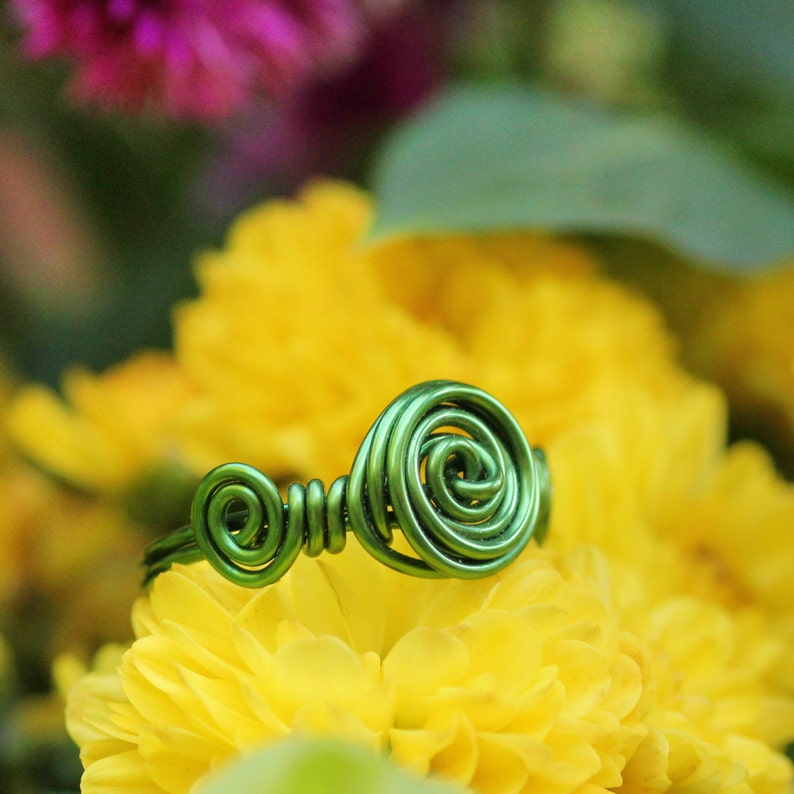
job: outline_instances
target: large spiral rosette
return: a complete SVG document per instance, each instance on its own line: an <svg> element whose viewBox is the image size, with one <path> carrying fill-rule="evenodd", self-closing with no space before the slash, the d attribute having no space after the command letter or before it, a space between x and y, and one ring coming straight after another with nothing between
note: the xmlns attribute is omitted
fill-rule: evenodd
<svg viewBox="0 0 794 794"><path fill-rule="evenodd" d="M547 525L550 502L550 484L544 456L538 450L533 453L516 421L498 401L478 388L449 381L433 381L415 386L397 398L379 417L357 453L347 485L348 520L353 531L367 550L385 564L403 572L421 576L482 577L503 569L523 550L533 533L541 541ZM401 553L392 547L393 529L400 529L418 558Z"/></svg>
<svg viewBox="0 0 794 794"><path fill-rule="evenodd" d="M211 471L201 482L194 497L190 524L151 544L146 553L147 581L176 562L189 563L205 557L219 572L232 581L252 588L274 583L291 567L301 549L311 556L342 551L349 529L372 556L393 569L417 576L475 578L498 572L516 558L533 535L541 543L547 527L552 491L544 454L530 448L516 420L496 399L476 387L449 381L432 381L415 386L396 398L377 419L358 451L349 476L339 477L326 492L320 480L290 484L285 505L274 482L250 465L227 463ZM409 548L395 549L394 530L400 530Z"/></svg>

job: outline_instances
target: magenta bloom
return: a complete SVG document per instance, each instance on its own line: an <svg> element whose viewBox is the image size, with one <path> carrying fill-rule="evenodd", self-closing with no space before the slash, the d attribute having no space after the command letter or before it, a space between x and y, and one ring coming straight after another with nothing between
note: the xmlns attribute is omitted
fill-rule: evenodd
<svg viewBox="0 0 794 794"><path fill-rule="evenodd" d="M211 212L230 216L262 194L263 188L272 192L291 194L308 178L318 175L348 177L364 167L372 146L389 127L412 112L442 86L446 77L444 56L448 48L448 39L458 5L437 0L427 4L407 3L403 9L374 26L356 61L324 79L311 80L283 102L256 106L229 125L220 156L209 166L201 191Z"/></svg>
<svg viewBox="0 0 794 794"><path fill-rule="evenodd" d="M65 55L77 64L71 88L80 99L131 110L155 107L181 119L216 119L240 108L259 90L279 97L304 81L355 57L367 30L367 15L356 0L11 0L25 33L23 51L34 59Z"/></svg>

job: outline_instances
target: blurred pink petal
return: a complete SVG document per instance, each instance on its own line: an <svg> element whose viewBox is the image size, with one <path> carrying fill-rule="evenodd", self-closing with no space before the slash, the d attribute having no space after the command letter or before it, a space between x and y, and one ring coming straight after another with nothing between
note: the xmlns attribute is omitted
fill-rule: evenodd
<svg viewBox="0 0 794 794"><path fill-rule="evenodd" d="M181 119L214 120L240 110L259 92L281 97L313 77L354 61L366 40L370 23L375 16L365 3L351 0L159 0L11 0L23 33L22 48L29 58L67 57L74 65L71 90L82 100L135 111L152 108Z"/></svg>
<svg viewBox="0 0 794 794"><path fill-rule="evenodd" d="M0 129L0 261L4 266L0 278L28 307L41 314L84 315L90 312L92 304L99 300L107 287L106 273L100 268L104 253L99 239L70 184L54 163L54 156L42 146L33 144L24 130Z"/></svg>
<svg viewBox="0 0 794 794"><path fill-rule="evenodd" d="M284 101L253 109L230 128L222 155L212 163L199 190L203 195L201 202L213 216L230 215L266 191L290 193L307 178L317 175L348 176L360 168L371 146L386 127L412 111L442 85L445 75L445 46L453 5L437 0L432 6L414 4L400 14L377 20L367 44L357 61L325 78L309 81Z"/></svg>

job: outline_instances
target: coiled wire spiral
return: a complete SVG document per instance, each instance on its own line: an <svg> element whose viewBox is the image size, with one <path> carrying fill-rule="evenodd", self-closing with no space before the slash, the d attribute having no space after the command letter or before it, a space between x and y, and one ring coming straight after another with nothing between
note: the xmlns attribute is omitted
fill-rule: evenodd
<svg viewBox="0 0 794 794"><path fill-rule="evenodd" d="M376 420L356 454L350 474L336 478L326 493L321 480L290 484L285 505L274 482L251 465L227 462L209 472L199 484L192 505L190 524L149 545L144 560L147 582L176 562L188 563L205 558L227 579L247 587L260 587L277 581L292 565L302 549L309 556L342 551L349 529L371 555L389 567L414 576L476 578L500 571L518 556L533 535L540 544L548 526L552 490L544 454L530 448L514 417L494 398L476 387L450 381L431 381L414 386L395 399ZM393 530L401 530L416 557L393 548Z"/></svg>

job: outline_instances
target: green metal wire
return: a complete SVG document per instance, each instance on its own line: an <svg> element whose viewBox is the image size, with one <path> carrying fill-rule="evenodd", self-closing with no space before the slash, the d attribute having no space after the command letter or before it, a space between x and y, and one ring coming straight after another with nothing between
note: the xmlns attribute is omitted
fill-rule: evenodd
<svg viewBox="0 0 794 794"><path fill-rule="evenodd" d="M189 563L205 558L226 578L245 587L261 587L277 581L291 567L301 550L311 556L342 551L350 529L365 549L386 566L413 576L479 578L500 571L518 556L533 535L540 544L547 533L552 489L544 453L531 449L515 419L494 397L475 387L451 381L431 381L414 386L395 399L376 420L355 457L350 474L337 478L326 492L320 480L290 484L285 505L274 482L252 466L229 462L210 471L198 486L192 505L191 523L148 546L144 560L147 582L176 562ZM416 557L399 551L392 546L394 530L401 530Z"/></svg>

